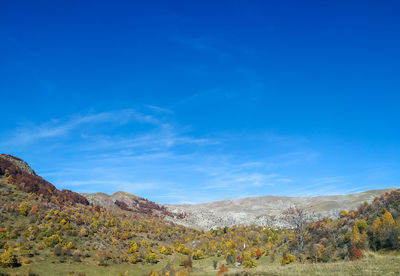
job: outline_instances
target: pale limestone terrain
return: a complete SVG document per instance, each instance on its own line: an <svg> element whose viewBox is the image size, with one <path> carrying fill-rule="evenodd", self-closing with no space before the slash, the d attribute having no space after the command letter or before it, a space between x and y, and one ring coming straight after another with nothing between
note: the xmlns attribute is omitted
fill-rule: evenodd
<svg viewBox="0 0 400 276"><path fill-rule="evenodd" d="M117 200L126 204L132 210L138 212L152 210L154 214L161 215L172 222L189 227L205 230L226 226L241 225L249 225L253 224L263 226L288 226L283 217L282 212L288 208L294 206L305 209L316 219L324 217L337 217L341 210L348 210L355 209L364 202L370 202L376 197L392 189L382 189L380 190L372 190L359 193L343 195L335 195L311 197L293 197L271 196L264 196L244 198L229 200L221 200L209 203L164 205L148 201L135 195L124 192L117 192L112 195L108 195L103 193L87 194L82 194L88 199L90 203L104 207L108 209L115 209L119 208L115 203ZM150 207L144 209L137 203L145 203Z"/></svg>
<svg viewBox="0 0 400 276"><path fill-rule="evenodd" d="M178 220L173 218L167 218L176 223L191 227L207 230L212 228L237 225L249 225L253 224L263 226L288 226L283 217L282 212L290 207L294 206L305 209L316 219L326 217L336 218L342 210L350 210L355 209L364 202L370 202L376 197L392 189L382 189L380 190L372 190L359 193L343 195L334 195L311 197L292 197L270 196L251 197L231 200L221 200L208 203L194 204L166 205L169 211L179 213L185 213L186 217Z"/></svg>

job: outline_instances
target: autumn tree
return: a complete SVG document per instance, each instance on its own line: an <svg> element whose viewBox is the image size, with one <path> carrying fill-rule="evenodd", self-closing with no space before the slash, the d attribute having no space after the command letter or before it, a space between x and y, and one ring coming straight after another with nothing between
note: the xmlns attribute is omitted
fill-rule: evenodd
<svg viewBox="0 0 400 276"><path fill-rule="evenodd" d="M389 211L385 211L384 215L380 218L378 218L372 223L371 229L373 236L373 245L374 249L378 249L383 247L390 248L394 249L399 247L399 239L398 241L399 233L399 229L395 226L395 222L392 215Z"/></svg>
<svg viewBox="0 0 400 276"><path fill-rule="evenodd" d="M298 249L302 254L304 251L304 241L305 233L304 229L306 224L312 220L312 214L309 213L304 210L306 209L299 208L295 206L289 208L283 212L284 218L287 223L293 228L297 236L299 243Z"/></svg>
<svg viewBox="0 0 400 276"><path fill-rule="evenodd" d="M281 260L281 264L283 265L286 265L291 263L295 261L295 256L291 254L286 253L284 254L283 255Z"/></svg>
<svg viewBox="0 0 400 276"><path fill-rule="evenodd" d="M157 254L150 252L149 251L145 258L146 262L151 263L157 263L159 260L159 258Z"/></svg>
<svg viewBox="0 0 400 276"><path fill-rule="evenodd" d="M251 258L251 252L247 251L244 251L243 254L243 258L242 265L246 268L253 268L258 266L257 262Z"/></svg>

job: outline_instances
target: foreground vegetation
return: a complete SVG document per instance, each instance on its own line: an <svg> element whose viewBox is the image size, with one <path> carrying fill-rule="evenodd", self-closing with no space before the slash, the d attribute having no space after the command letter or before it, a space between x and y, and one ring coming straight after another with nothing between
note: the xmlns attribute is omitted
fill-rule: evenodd
<svg viewBox="0 0 400 276"><path fill-rule="evenodd" d="M289 223L293 223L293 229L255 226L239 226L201 231L184 227L165 221L163 217L146 209L145 213L135 212L122 208L118 211L105 210L100 206L93 206L82 196L70 191L59 191L51 184L32 172L20 167L23 160L0 157L0 270L3 274L38 275L151 275L237 275L324 274L367 274L399 273L400 258L394 254L400 248L400 190L393 191L376 198L371 204L365 203L355 211L343 211L338 219L327 218L316 222L309 221L303 210L291 209L286 213ZM386 254L369 253L386 251Z"/></svg>
<svg viewBox="0 0 400 276"><path fill-rule="evenodd" d="M327 275L400 275L400 256L386 253L374 253L368 254L360 260L354 261L342 261L330 263L317 263L305 264L293 263L289 265L282 266L279 262L272 262L269 257L261 257L258 268L250 269L237 268L233 265L227 266L227 271L221 275ZM15 268L0 268L0 273L11 275L27 275L28 270L33 275L84 275L88 276L95 275L147 275L156 270L163 271L168 264L175 266L175 268L179 268L179 262L168 259L162 261L155 265L143 264L115 264L105 267L100 267L93 263L69 263L71 264L45 261L34 263ZM193 263L193 267L190 271L190 275L217 275L220 268L213 269L213 259L223 263L226 261L222 258L198 260ZM188 275L181 271L181 275Z"/></svg>

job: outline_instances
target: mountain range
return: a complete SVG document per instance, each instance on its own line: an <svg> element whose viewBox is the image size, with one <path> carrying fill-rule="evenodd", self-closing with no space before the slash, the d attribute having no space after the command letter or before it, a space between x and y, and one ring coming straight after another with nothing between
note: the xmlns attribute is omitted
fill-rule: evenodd
<svg viewBox="0 0 400 276"><path fill-rule="evenodd" d="M207 203L193 204L161 204L149 201L145 199L129 193L120 191L110 195L102 193L82 194L91 203L113 209L128 209L135 212L147 213L151 213L162 216L166 219L181 225L202 230L208 230L214 228L230 227L234 225L255 225L272 227L274 226L278 227L287 226L282 212L291 207L296 207L304 209L313 216L316 220L325 217L337 218L342 210L351 210L356 208L364 202L372 202L374 198L394 189L378 189L357 193L341 195L328 195L312 197L259 196L235 199L225 199Z"/></svg>
<svg viewBox="0 0 400 276"><path fill-rule="evenodd" d="M58 191L55 186L36 175L35 171L24 161L11 155L1 154L0 158L1 162L11 162L21 171L20 176L28 175L36 181L29 180L29 185L25 184L22 188L27 191L43 190L42 195L58 195L62 200L73 201L85 204L90 204L111 210L121 210L160 217L180 225L201 230L229 227L235 225L255 225L273 227L287 226L282 213L290 207L297 207L303 209L313 216L316 220L325 217L337 218L342 210L353 210L365 202L371 203L375 197L390 191L395 188L373 190L357 193L341 195L327 195L312 197L261 196L235 199L225 199L212 202L196 204L160 204L130 193L119 191L111 195L103 193L84 193L80 194L67 190ZM52 193L48 194L49 189Z"/></svg>

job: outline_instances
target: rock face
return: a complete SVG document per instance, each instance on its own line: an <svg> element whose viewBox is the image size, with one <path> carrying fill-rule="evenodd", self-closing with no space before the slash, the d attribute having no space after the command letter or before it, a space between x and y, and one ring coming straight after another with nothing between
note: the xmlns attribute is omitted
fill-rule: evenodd
<svg viewBox="0 0 400 276"><path fill-rule="evenodd" d="M315 217L315 219L326 217L337 217L341 210L348 210L355 209L364 202L371 202L375 197L394 189L383 189L381 190L372 190L355 194L309 197L290 197L268 196L253 197L230 200L222 200L208 203L196 204L165 205L170 212L180 214L184 213L185 217L181 219L179 218L167 217L166 219L173 221L175 223L204 230L208 230L212 228L237 225L249 225L253 224L263 226L288 226L283 217L282 212L290 207L296 207L304 209Z"/></svg>
<svg viewBox="0 0 400 276"><path fill-rule="evenodd" d="M7 160L13 164L18 167L23 171L31 175L36 175L35 171L29 166L27 162L26 162L21 159L11 155L5 154L1 154L0 157Z"/></svg>

